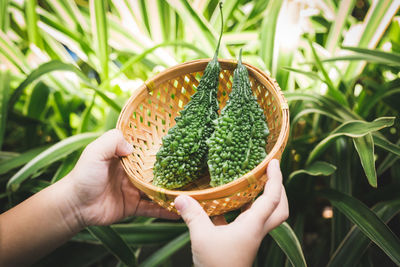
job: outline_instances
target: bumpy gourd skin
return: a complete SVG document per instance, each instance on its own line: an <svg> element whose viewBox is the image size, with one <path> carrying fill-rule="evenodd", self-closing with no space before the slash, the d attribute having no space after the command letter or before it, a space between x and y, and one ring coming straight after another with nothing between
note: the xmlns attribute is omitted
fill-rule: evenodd
<svg viewBox="0 0 400 267"><path fill-rule="evenodd" d="M209 62L205 70L196 92L188 103L175 119L176 125L169 130L167 134L162 140L162 146L156 156L156 162L153 170L154 176L153 183L154 185L169 189L179 188L202 176L207 170L207 157L208 149L206 141L211 135L214 130L214 124L211 122L218 117L218 111L219 107L217 99L217 92L219 81L220 66L217 57L217 52L212 61Z"/></svg>
<svg viewBox="0 0 400 267"><path fill-rule="evenodd" d="M230 93L228 103L221 112L221 116L215 121L215 131L207 142L209 148L208 163L211 179L211 186L217 186L225 184L234 180L240 177L254 168L266 157L266 142L269 131L264 114L252 92L247 69L241 62L241 56L240 54L238 65L234 72L232 92Z"/></svg>

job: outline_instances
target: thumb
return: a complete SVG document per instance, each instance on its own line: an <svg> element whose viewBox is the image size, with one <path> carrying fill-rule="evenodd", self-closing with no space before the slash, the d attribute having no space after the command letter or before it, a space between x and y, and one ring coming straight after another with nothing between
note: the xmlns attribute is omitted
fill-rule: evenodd
<svg viewBox="0 0 400 267"><path fill-rule="evenodd" d="M202 232L207 228L213 225L210 219L206 213L197 201L190 197L186 195L179 195L175 200L175 206L181 215L183 219L189 228L190 231L198 231Z"/></svg>
<svg viewBox="0 0 400 267"><path fill-rule="evenodd" d="M125 156L133 153L133 149L132 145L125 140L123 135L121 131L117 129L113 129L108 131L101 136L90 144L87 149L91 154L100 156L102 160L107 160L112 158L116 156Z"/></svg>

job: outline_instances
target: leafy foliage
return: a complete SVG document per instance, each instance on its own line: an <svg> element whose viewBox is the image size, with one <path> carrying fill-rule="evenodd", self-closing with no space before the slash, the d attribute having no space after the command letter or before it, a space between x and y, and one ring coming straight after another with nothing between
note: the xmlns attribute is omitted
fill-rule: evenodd
<svg viewBox="0 0 400 267"><path fill-rule="evenodd" d="M317 266L368 265L392 265L399 262L398 252L400 168L399 108L400 98L400 29L399 2L393 0L371 1L267 1L226 1L223 12L226 19L220 50L221 57L233 58L242 47L247 62L264 70L277 79L290 105L291 119L291 135L281 161L290 208L290 220L264 239L256 259L255 266L271 265L280 267L285 264ZM110 1L36 0L16 1L0 2L0 188L0 209L5 211L39 190L63 177L74 165L83 147L100 133L114 127L120 109L136 87L163 69L178 63L211 55L217 42L219 25L217 1L176 0L136 1ZM60 266L64 263L79 266L102 262L157 265L182 260L188 239L185 226L180 223L173 224L135 216L106 229L85 230L38 264Z"/></svg>

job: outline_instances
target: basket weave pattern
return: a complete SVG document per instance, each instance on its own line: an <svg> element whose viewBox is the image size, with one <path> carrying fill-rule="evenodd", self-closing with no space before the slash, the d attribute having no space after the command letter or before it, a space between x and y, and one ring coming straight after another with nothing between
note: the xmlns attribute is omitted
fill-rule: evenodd
<svg viewBox="0 0 400 267"><path fill-rule="evenodd" d="M176 212L173 202L176 196L183 194L189 195L198 200L208 215L218 215L237 208L254 199L262 189L267 179L265 171L269 161L273 158L280 158L288 138L289 122L288 106L277 83L260 70L247 64L252 90L265 114L270 132L267 142L266 148L268 155L257 167L240 178L228 184L214 188L209 187L209 177L202 177L180 190L168 190L152 185L153 175L153 166L155 162L157 153L161 145L162 138L175 123L174 119L188 102L195 91L205 68L209 60L197 60L178 65L166 70L149 80L134 92L122 111L117 124L117 128L121 129L125 137L134 147L134 153L121 159L124 168L128 174L131 181L136 187L143 191L153 200L165 208ZM221 69L218 93L218 98L221 109L225 106L232 88L233 71L236 67L236 61L220 60Z"/></svg>

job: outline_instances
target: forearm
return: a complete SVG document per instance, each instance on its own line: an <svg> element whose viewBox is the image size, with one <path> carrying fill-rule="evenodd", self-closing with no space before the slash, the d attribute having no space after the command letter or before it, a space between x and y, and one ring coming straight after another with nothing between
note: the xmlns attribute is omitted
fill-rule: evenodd
<svg viewBox="0 0 400 267"><path fill-rule="evenodd" d="M67 179L63 179L38 193L6 212L0 215L0 266L16 266L27 265L42 257L59 246L64 243L82 229L83 225L79 220L80 216L76 212L69 198L72 188Z"/></svg>

